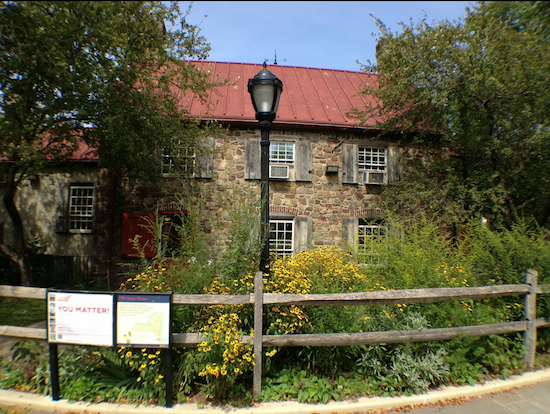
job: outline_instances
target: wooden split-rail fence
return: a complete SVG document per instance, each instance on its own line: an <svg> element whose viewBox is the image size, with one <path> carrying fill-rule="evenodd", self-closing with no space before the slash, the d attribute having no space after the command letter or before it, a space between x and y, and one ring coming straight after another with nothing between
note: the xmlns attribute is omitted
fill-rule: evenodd
<svg viewBox="0 0 550 414"><path fill-rule="evenodd" d="M262 364L262 347L279 346L341 346L448 340L459 337L483 336L523 332L524 360L526 366L533 367L535 360L537 329L550 326L550 316L537 318L536 311L537 294L550 294L550 285L538 285L538 272L527 269L524 284L518 284L472 287L393 290L346 293L322 294L280 294L263 292L263 276L261 272L256 273L254 293L243 295L173 294L172 304L176 306L199 306L249 304L254 305L254 336L244 336L243 341L247 343L253 342L255 358L253 382L253 393L256 398L261 392ZM525 299L524 319L519 321L480 325L418 330L345 333L271 335L264 335L262 326L264 305L335 306L403 304L437 302L453 300L480 299L524 295ZM0 297L8 297L34 299L46 299L47 289L39 288L0 285ZM45 328L5 326L0 326L0 336L15 337L38 340L47 340L47 332ZM200 333L172 333L172 347L195 347L203 340Z"/></svg>

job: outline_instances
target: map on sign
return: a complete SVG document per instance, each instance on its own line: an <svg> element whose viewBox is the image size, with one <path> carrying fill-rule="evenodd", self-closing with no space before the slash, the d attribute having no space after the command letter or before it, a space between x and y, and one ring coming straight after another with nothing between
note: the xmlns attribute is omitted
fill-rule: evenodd
<svg viewBox="0 0 550 414"><path fill-rule="evenodd" d="M117 345L121 346L150 347L169 347L170 343L170 321L171 299L169 294L119 294L117 297L117 322L116 337Z"/></svg>

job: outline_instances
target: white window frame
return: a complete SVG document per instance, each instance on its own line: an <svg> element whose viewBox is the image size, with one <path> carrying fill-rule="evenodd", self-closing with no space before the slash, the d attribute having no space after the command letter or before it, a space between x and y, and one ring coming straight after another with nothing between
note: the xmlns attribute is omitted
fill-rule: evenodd
<svg viewBox="0 0 550 414"><path fill-rule="evenodd" d="M95 189L94 185L88 184L71 184L69 188L69 219L68 224L70 233L92 233L95 205Z"/></svg>
<svg viewBox="0 0 550 414"><path fill-rule="evenodd" d="M360 218L358 221L357 250L358 263L362 265L371 266L382 265L379 247L386 248L386 244L388 232L388 228L381 220L377 219ZM368 239L372 242L367 242Z"/></svg>
<svg viewBox="0 0 550 414"><path fill-rule="evenodd" d="M183 171L183 172L187 173L191 170L192 173L195 169L196 155L194 148L186 145L182 145L176 150L176 154L169 153L165 147L164 147L162 151L161 166L163 177L172 177ZM174 160L181 164L181 168L176 169Z"/></svg>
<svg viewBox="0 0 550 414"><path fill-rule="evenodd" d="M271 218L269 224L269 240L270 252L275 254L278 256L287 256L292 255L294 251L295 235L295 224L293 219L281 219ZM290 225L290 231L286 228ZM288 239L288 235L290 235L290 240ZM278 227L283 226L285 227Z"/></svg>
<svg viewBox="0 0 550 414"><path fill-rule="evenodd" d="M295 162L296 150L294 142L284 141L271 141L269 148L269 164L290 164Z"/></svg>
<svg viewBox="0 0 550 414"><path fill-rule="evenodd" d="M372 184L386 184L387 180L388 151L387 148L381 147L359 145L357 152L357 162L358 170L364 183L368 184L366 177L368 173L384 173L384 180L380 183L369 183Z"/></svg>

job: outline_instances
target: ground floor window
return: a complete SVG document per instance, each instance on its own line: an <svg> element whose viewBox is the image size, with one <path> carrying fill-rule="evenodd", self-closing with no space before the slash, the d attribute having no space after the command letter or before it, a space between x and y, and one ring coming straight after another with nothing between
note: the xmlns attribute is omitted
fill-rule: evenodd
<svg viewBox="0 0 550 414"><path fill-rule="evenodd" d="M269 235L270 252L280 256L285 256L293 254L294 240L293 236L294 230L294 221L292 220L271 219L269 224L270 228Z"/></svg>
<svg viewBox="0 0 550 414"><path fill-rule="evenodd" d="M71 185L69 192L69 231L75 233L91 233L92 229L94 208L94 185L80 184L78 185Z"/></svg>
<svg viewBox="0 0 550 414"><path fill-rule="evenodd" d="M377 265L381 264L382 258L382 254L386 247L387 233L387 228L381 220L372 220L361 218L360 217L358 225L358 262L367 265Z"/></svg>

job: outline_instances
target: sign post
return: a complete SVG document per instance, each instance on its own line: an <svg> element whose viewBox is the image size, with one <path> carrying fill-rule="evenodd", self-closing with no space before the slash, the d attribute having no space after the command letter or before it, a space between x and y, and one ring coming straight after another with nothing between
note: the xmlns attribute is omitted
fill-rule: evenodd
<svg viewBox="0 0 550 414"><path fill-rule="evenodd" d="M172 407L172 364L171 343L172 293L111 293L47 290L48 308L48 339L50 354L50 369L53 400L59 400L59 379L58 344L88 345L97 346L121 346L141 348L162 348L165 362L166 407Z"/></svg>
<svg viewBox="0 0 550 414"><path fill-rule="evenodd" d="M58 344L113 346L114 340L114 294L110 293L90 292L85 293L77 291L67 292L48 290L47 294L48 330L47 328L50 358L50 370L52 394L52 400L58 400L60 391L59 379Z"/></svg>
<svg viewBox="0 0 550 414"><path fill-rule="evenodd" d="M147 348L162 348L165 361L165 372L166 406L171 408L173 403L172 392L172 366L171 343L171 321L172 299L171 293L118 293L116 300L116 346Z"/></svg>

